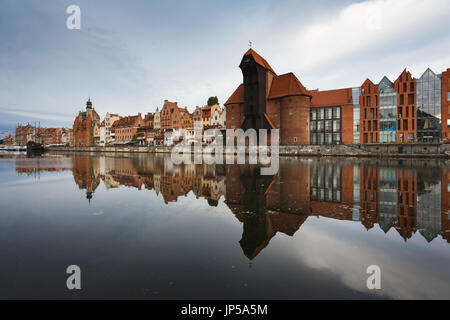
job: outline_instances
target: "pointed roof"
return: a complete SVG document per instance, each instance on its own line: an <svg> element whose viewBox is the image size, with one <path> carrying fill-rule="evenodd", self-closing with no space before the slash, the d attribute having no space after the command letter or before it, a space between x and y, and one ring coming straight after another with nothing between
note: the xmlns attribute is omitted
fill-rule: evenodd
<svg viewBox="0 0 450 320"><path fill-rule="evenodd" d="M302 95L311 96L309 92L301 83L292 72L280 76L274 77L270 90L269 94L268 99L274 99L289 96Z"/></svg>
<svg viewBox="0 0 450 320"><path fill-rule="evenodd" d="M244 55L244 56L251 55L257 64L261 65L263 67L268 70L269 70L275 74L276 74L275 72L265 59L263 58L256 52L252 49L249 49Z"/></svg>
<svg viewBox="0 0 450 320"><path fill-rule="evenodd" d="M398 77L395 82L396 85L397 83L402 81L403 80L403 81L407 81L408 78L413 78L410 72L405 68L402 72ZM406 75L406 79L404 80L403 79L403 75Z"/></svg>
<svg viewBox="0 0 450 320"><path fill-rule="evenodd" d="M241 83L238 87L227 101L226 101L224 105L235 104L239 104L244 103L244 85L242 84Z"/></svg>
<svg viewBox="0 0 450 320"><path fill-rule="evenodd" d="M438 76L432 69L428 67L425 71L421 76L419 79L425 78L425 76L430 75L431 72L431 75L437 78L438 78Z"/></svg>

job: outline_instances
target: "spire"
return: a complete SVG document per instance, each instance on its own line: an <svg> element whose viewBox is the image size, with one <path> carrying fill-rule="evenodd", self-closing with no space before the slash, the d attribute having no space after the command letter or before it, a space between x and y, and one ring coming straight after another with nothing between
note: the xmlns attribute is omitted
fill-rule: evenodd
<svg viewBox="0 0 450 320"><path fill-rule="evenodd" d="M86 104L86 108L88 109L92 109L92 103L90 97L89 98Z"/></svg>

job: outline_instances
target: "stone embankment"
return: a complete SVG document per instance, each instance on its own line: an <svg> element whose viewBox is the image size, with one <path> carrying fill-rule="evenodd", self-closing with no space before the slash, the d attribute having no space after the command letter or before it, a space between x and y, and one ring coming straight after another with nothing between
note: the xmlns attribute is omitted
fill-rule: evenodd
<svg viewBox="0 0 450 320"><path fill-rule="evenodd" d="M371 144L362 146L354 145L318 146L279 146L279 152L280 156L303 156L307 157L316 156L355 157L387 157L410 158L416 157L421 158L450 158L450 145L440 144ZM151 146L141 147L137 146L105 147L97 147L50 147L46 150L53 152L76 153L147 153L166 154L171 153L173 147L161 146ZM237 154L237 149L226 151L226 153L232 153ZM246 154L250 150L246 147ZM193 154L194 150L192 147L191 151Z"/></svg>

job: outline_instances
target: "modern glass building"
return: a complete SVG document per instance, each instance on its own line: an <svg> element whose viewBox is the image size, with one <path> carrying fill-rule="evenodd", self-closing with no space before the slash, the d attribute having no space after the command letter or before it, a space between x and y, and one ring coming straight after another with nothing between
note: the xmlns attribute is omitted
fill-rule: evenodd
<svg viewBox="0 0 450 320"><path fill-rule="evenodd" d="M360 144L360 102L361 88L359 87L355 87L357 88L352 88L353 110L353 143L356 144Z"/></svg>
<svg viewBox="0 0 450 320"><path fill-rule="evenodd" d="M397 126L396 128L397 120L397 93L394 89L393 83L385 76L379 84L380 106L380 143L397 143Z"/></svg>
<svg viewBox="0 0 450 320"><path fill-rule="evenodd" d="M435 74L429 67L422 76L417 81L417 142L441 142L441 101L442 97L441 88L441 80L439 76Z"/></svg>

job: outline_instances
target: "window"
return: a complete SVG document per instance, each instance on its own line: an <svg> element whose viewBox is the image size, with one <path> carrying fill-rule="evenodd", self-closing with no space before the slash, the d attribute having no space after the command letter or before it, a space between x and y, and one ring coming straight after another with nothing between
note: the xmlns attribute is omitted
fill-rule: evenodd
<svg viewBox="0 0 450 320"><path fill-rule="evenodd" d="M414 86L414 82L411 82L410 85L410 91L414 91L415 90Z"/></svg>
<svg viewBox="0 0 450 320"><path fill-rule="evenodd" d="M450 128L450 119L447 119L447 128Z"/></svg>
<svg viewBox="0 0 450 320"><path fill-rule="evenodd" d="M404 103L404 96L402 93L400 96L400 105L403 105Z"/></svg>
<svg viewBox="0 0 450 320"><path fill-rule="evenodd" d="M407 90L407 84L405 83L403 83L403 92L406 92Z"/></svg>
<svg viewBox="0 0 450 320"><path fill-rule="evenodd" d="M322 108L320 108L318 114L318 118L319 120L323 120L324 118L324 109Z"/></svg>
<svg viewBox="0 0 450 320"><path fill-rule="evenodd" d="M450 91L448 91L447 94L447 101L450 101Z"/></svg>
<svg viewBox="0 0 450 320"><path fill-rule="evenodd" d="M339 119L341 115L340 114L340 107L335 107L333 110L333 118L338 119Z"/></svg>
<svg viewBox="0 0 450 320"><path fill-rule="evenodd" d="M333 131L336 132L340 131L340 121L338 120L333 120Z"/></svg>

